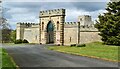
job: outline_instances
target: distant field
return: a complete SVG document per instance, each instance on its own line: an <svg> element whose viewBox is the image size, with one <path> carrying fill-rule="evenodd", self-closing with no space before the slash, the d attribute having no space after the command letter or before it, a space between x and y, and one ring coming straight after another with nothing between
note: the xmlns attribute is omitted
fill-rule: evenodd
<svg viewBox="0 0 120 69"><path fill-rule="evenodd" d="M120 56L118 56L118 47L119 49L120 47L120 46L111 46L105 45L99 42L96 42L92 43L85 44L87 45L84 47L77 47L63 46L52 46L48 47L48 49L57 51L71 54L75 54L78 55L91 57L96 58L108 60L113 61L118 61L118 57L120 58Z"/></svg>
<svg viewBox="0 0 120 69"><path fill-rule="evenodd" d="M2 61L2 69L16 69L16 65L12 59L4 49L0 48L0 52L2 52L1 56L2 54L2 58L0 57Z"/></svg>

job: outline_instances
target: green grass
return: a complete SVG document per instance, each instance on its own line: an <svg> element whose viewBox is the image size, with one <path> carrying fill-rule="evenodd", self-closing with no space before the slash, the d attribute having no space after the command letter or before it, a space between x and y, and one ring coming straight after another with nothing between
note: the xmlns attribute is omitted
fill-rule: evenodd
<svg viewBox="0 0 120 69"><path fill-rule="evenodd" d="M3 69L17 69L17 66L12 59L5 50L5 49L0 48L0 51L2 58L0 56L0 58L2 61L2 66L1 64L2 68Z"/></svg>
<svg viewBox="0 0 120 69"><path fill-rule="evenodd" d="M90 43L86 44L86 47L77 47L63 46L54 46L48 47L48 49L57 51L62 52L73 54L86 56L90 57L91 56L98 58L105 59L113 61L118 61L118 46L111 46L105 45L99 42L93 42L95 43Z"/></svg>
<svg viewBox="0 0 120 69"><path fill-rule="evenodd" d="M2 68L2 48L0 48L0 68Z"/></svg>

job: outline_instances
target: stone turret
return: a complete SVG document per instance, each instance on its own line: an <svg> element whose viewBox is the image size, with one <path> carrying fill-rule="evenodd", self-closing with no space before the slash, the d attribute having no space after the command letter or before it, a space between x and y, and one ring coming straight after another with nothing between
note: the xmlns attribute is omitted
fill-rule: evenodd
<svg viewBox="0 0 120 69"><path fill-rule="evenodd" d="M86 26L86 25L90 26L90 25L94 24L94 23L91 18L91 16L87 15L82 15L78 17L78 21L79 21L81 26Z"/></svg>
<svg viewBox="0 0 120 69"><path fill-rule="evenodd" d="M27 28L34 28L32 27L36 28L34 27L38 28L39 26L39 24L33 23L28 23L22 22L24 23L19 22L18 24L17 22L17 29L16 29L17 31L16 35L17 33L16 38L17 39L24 39L24 29Z"/></svg>

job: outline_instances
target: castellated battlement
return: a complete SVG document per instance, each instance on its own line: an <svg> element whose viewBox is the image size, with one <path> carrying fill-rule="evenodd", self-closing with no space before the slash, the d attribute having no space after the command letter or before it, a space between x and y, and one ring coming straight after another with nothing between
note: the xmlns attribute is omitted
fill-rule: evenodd
<svg viewBox="0 0 120 69"><path fill-rule="evenodd" d="M65 28L72 28L76 27L77 28L79 24L79 22L65 22L64 25Z"/></svg>
<svg viewBox="0 0 120 69"><path fill-rule="evenodd" d="M94 26L94 24L90 25L82 25L78 24L81 22L65 22L64 25L65 28L76 28L76 29L80 28L80 32L81 31L85 32L83 31L87 32L85 31L92 31L90 32L94 31L98 31Z"/></svg>
<svg viewBox="0 0 120 69"><path fill-rule="evenodd" d="M65 9L52 9L54 10L50 10L40 11L40 17L45 17L52 16L56 16L65 15Z"/></svg>
<svg viewBox="0 0 120 69"><path fill-rule="evenodd" d="M63 24L70 25L77 25L79 23L77 22L66 22Z"/></svg>
<svg viewBox="0 0 120 69"><path fill-rule="evenodd" d="M91 26L85 25L84 26L80 26L80 31L92 31L90 32L94 31L98 31L99 30L95 28L94 25L89 25Z"/></svg>
<svg viewBox="0 0 120 69"><path fill-rule="evenodd" d="M37 23L31 23L27 22L29 23L25 22L19 22L18 24L17 22L17 27L25 28L38 27L39 27L39 24Z"/></svg>

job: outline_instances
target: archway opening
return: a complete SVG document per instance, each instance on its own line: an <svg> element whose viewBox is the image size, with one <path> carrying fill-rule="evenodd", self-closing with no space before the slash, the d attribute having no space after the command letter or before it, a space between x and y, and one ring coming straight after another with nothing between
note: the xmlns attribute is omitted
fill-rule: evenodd
<svg viewBox="0 0 120 69"><path fill-rule="evenodd" d="M53 43L54 43L54 26L52 22L50 20L47 25L47 42L48 44Z"/></svg>

